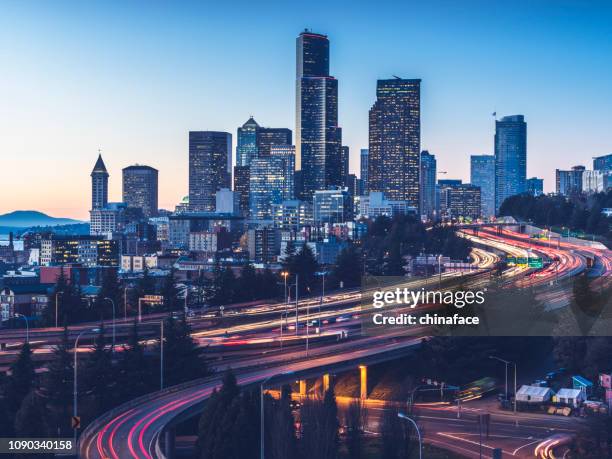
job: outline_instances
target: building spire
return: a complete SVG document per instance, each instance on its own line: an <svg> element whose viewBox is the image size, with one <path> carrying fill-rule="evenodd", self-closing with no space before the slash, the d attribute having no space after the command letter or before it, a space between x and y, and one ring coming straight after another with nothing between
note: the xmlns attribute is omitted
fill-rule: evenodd
<svg viewBox="0 0 612 459"><path fill-rule="evenodd" d="M101 173L108 174L108 173L101 155L101 149L98 149L99 156L98 157L94 167L92 171L92 174L97 173Z"/></svg>

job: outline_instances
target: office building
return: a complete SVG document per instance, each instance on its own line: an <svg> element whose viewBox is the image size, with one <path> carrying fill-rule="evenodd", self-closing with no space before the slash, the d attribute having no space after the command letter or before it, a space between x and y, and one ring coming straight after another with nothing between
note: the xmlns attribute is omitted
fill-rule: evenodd
<svg viewBox="0 0 612 459"><path fill-rule="evenodd" d="M251 161L249 187L249 214L252 219L263 220L272 218L272 205L281 203L286 200L293 199L294 185L295 151L294 146L272 146L269 155L257 157Z"/></svg>
<svg viewBox="0 0 612 459"><path fill-rule="evenodd" d="M256 157L258 152L257 145L257 133L259 126L252 116L242 126L237 129L236 163L236 166L248 166L252 158Z"/></svg>
<svg viewBox="0 0 612 459"><path fill-rule="evenodd" d="M264 228L249 229L247 233L247 243L250 259L257 263L261 263L266 264L275 262L280 254L281 238L281 234L280 229L271 227L262 227Z"/></svg>
<svg viewBox="0 0 612 459"><path fill-rule="evenodd" d="M421 202L420 207L420 213L423 218L430 220L434 220L437 218L436 205L436 196L435 192L436 188L437 168L437 162L434 154L430 154L427 150L421 151L420 162L420 198Z"/></svg>
<svg viewBox="0 0 612 459"><path fill-rule="evenodd" d="M496 120L496 129L494 141L495 147L495 208L497 212L505 199L525 192L526 188L527 128L523 115L504 116L501 120Z"/></svg>
<svg viewBox="0 0 612 459"><path fill-rule="evenodd" d="M543 194L543 179L535 177L527 179L526 183L527 193L532 196L539 196Z"/></svg>
<svg viewBox="0 0 612 459"><path fill-rule="evenodd" d="M364 195L367 194L368 186L368 149L360 149L360 179L361 183L360 195Z"/></svg>
<svg viewBox="0 0 612 459"><path fill-rule="evenodd" d="M319 190L315 192L313 200L313 215L315 225L339 223L344 223L353 220L353 198L350 194L347 188L339 188L328 190Z"/></svg>
<svg viewBox="0 0 612 459"><path fill-rule="evenodd" d="M604 170L584 170L582 177L582 192L587 194L591 194L595 193L604 192L608 190L612 184L609 173Z"/></svg>
<svg viewBox="0 0 612 459"><path fill-rule="evenodd" d="M341 146L340 165L340 172L342 184L344 186L348 186L347 182L349 174L349 170L350 148L347 146Z"/></svg>
<svg viewBox="0 0 612 459"><path fill-rule="evenodd" d="M123 230L126 222L126 207L125 203L108 203L105 207L90 211L90 235L95 236L103 236L109 238L111 237L113 233Z"/></svg>
<svg viewBox="0 0 612 459"><path fill-rule="evenodd" d="M370 192L370 194L366 196L362 196L359 203L359 217L364 218L375 219L381 216L390 217L397 215L404 215L408 214L415 215L417 214L417 207L409 205L408 201L394 200L387 200L383 192Z"/></svg>
<svg viewBox="0 0 612 459"><path fill-rule="evenodd" d="M585 166L575 166L570 170L562 170L556 169L555 173L556 179L556 193L565 196L570 196L582 194L583 176L585 170Z"/></svg>
<svg viewBox="0 0 612 459"><path fill-rule="evenodd" d="M602 156L593 158L593 169L600 171L608 172L612 171L612 154Z"/></svg>
<svg viewBox="0 0 612 459"><path fill-rule="evenodd" d="M94 210L104 208L108 202L108 182L109 174L102 159L101 155L100 153L91 174L92 192L91 198L92 202L91 206L91 210Z"/></svg>
<svg viewBox="0 0 612 459"><path fill-rule="evenodd" d="M233 191L226 188L223 188L216 192L216 197L215 212L217 213L237 215L239 214L239 194Z"/></svg>
<svg viewBox="0 0 612 459"><path fill-rule="evenodd" d="M495 156L491 155L472 155L470 166L470 181L472 185L480 187L481 193L481 213L482 217L487 218L495 216Z"/></svg>
<svg viewBox="0 0 612 459"><path fill-rule="evenodd" d="M250 166L234 166L234 190L238 195L240 215L247 217L249 214L249 208Z"/></svg>
<svg viewBox="0 0 612 459"><path fill-rule="evenodd" d="M338 126L338 81L329 74L329 41L327 36L306 31L300 34L297 40L296 91L296 169L301 171L301 185L300 194L304 200L311 200L315 191L328 189L334 186L342 186L340 157L341 153L341 131Z"/></svg>
<svg viewBox="0 0 612 459"><path fill-rule="evenodd" d="M455 181L440 181L439 185L440 201L440 212L443 219L448 220L463 220L467 219L474 220L480 218L481 214L481 191L479 187L472 184L465 184Z"/></svg>
<svg viewBox="0 0 612 459"><path fill-rule="evenodd" d="M383 192L388 199L408 201L409 205L419 208L420 170L420 79L394 79L377 81L377 99L369 113L368 191Z"/></svg>
<svg viewBox="0 0 612 459"><path fill-rule="evenodd" d="M257 151L259 156L267 156L271 154L272 147L279 146L292 146L292 131L287 128L274 128L260 127L257 132Z"/></svg>
<svg viewBox="0 0 612 459"><path fill-rule="evenodd" d="M40 263L43 266L57 266L71 264L80 264L87 267L104 266L111 266L115 267L119 265L119 245L117 240L111 240L93 236L52 235L41 240Z"/></svg>
<svg viewBox="0 0 612 459"><path fill-rule="evenodd" d="M149 166L141 165L133 165L123 169L122 192L123 202L129 207L142 209L144 217L153 217L157 215L158 207L158 170Z"/></svg>
<svg viewBox="0 0 612 459"><path fill-rule="evenodd" d="M291 230L297 232L299 229L313 224L313 210L312 203L310 203L298 200L288 200L272 206L272 214L274 226L286 230Z"/></svg>
<svg viewBox="0 0 612 459"><path fill-rule="evenodd" d="M232 138L231 134L225 132L205 131L189 131L189 206L191 211L200 211L213 212L215 208L215 193L222 188L231 188L232 155L231 150Z"/></svg>

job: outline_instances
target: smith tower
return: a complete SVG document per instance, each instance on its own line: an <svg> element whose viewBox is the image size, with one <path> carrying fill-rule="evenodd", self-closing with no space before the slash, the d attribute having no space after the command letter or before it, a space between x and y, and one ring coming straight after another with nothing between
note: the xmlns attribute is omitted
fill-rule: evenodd
<svg viewBox="0 0 612 459"><path fill-rule="evenodd" d="M101 154L99 156L91 173L92 187L92 202L91 209L94 210L102 209L106 207L108 203L108 182L109 174L102 159Z"/></svg>
<svg viewBox="0 0 612 459"><path fill-rule="evenodd" d="M338 81L329 74L329 41L326 35L312 33L306 30L297 37L296 88L296 169L301 171L301 198L307 200L311 200L315 191L343 185L341 174L341 130L338 126Z"/></svg>
<svg viewBox="0 0 612 459"><path fill-rule="evenodd" d="M419 208L420 144L420 79L407 79L396 78L377 81L377 99L369 113L369 141L368 186L370 192L383 192L387 199L407 201L412 207Z"/></svg>

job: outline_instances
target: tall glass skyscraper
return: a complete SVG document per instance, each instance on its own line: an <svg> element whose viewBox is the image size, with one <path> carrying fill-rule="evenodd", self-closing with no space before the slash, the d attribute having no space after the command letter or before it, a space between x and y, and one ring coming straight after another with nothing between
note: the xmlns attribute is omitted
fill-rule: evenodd
<svg viewBox="0 0 612 459"><path fill-rule="evenodd" d="M293 199L295 160L295 146L272 146L269 155L263 155L253 159L250 166L249 197L249 209L250 217L254 219L268 219L272 218L273 205L280 205L283 201Z"/></svg>
<svg viewBox="0 0 612 459"><path fill-rule="evenodd" d="M327 36L304 31L297 37L296 94L296 169L301 170L302 198L306 200L312 199L314 191L342 185L341 168L341 131L338 127L338 81L329 74L329 41Z"/></svg>
<svg viewBox="0 0 612 459"><path fill-rule="evenodd" d="M242 126L237 129L236 163L236 166L248 166L252 158L256 157L258 152L257 143L257 133L259 126L252 116Z"/></svg>
<svg viewBox="0 0 612 459"><path fill-rule="evenodd" d="M231 153L232 138L231 133L212 131L189 131L189 210L197 212L214 212L216 203L215 194L220 188L231 188L232 151Z"/></svg>
<svg viewBox="0 0 612 459"><path fill-rule="evenodd" d="M369 149L360 149L360 175L361 187L360 194L363 195L367 194L368 186L368 155Z"/></svg>
<svg viewBox="0 0 612 459"><path fill-rule="evenodd" d="M370 192L377 191L383 192L387 199L408 201L409 205L419 208L420 164L420 79L404 79L397 78L377 81L377 99L369 113L369 143L368 188Z"/></svg>
<svg viewBox="0 0 612 459"><path fill-rule="evenodd" d="M495 156L491 155L472 155L470 166L470 181L472 185L480 187L481 193L481 213L482 217L488 217L495 216Z"/></svg>
<svg viewBox="0 0 612 459"><path fill-rule="evenodd" d="M523 115L504 116L501 120L496 120L495 145L495 208L496 214L506 198L525 192L526 188L527 126Z"/></svg>
<svg viewBox="0 0 612 459"><path fill-rule="evenodd" d="M436 189L437 167L437 162L435 156L426 150L421 152L420 163L420 197L421 201L420 208L421 215L429 219L437 219L436 204Z"/></svg>
<svg viewBox="0 0 612 459"><path fill-rule="evenodd" d="M158 209L158 170L152 167L143 165L135 165L126 167L122 171L123 175L122 186L122 190L123 202L129 207L142 209L143 213L145 217L153 217L157 215Z"/></svg>

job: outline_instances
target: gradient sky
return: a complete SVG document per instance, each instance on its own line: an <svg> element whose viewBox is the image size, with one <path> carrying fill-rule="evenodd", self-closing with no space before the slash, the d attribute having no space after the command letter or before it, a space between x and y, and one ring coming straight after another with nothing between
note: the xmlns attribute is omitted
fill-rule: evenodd
<svg viewBox="0 0 612 459"><path fill-rule="evenodd" d="M422 147L437 155L439 170L449 171L446 177L469 179L469 154L492 153L494 124L491 115L524 114L528 125L528 175L544 177L546 191L554 190L554 169L583 164L590 168L592 156L612 153L612 11L610 2L558 1L455 1L281 2L27 1L0 0L0 213L21 209L37 209L57 216L87 219L90 202L89 175L100 147L110 175L110 201L121 200L121 168L137 162L160 169L160 207L171 209L187 192L188 130L221 130L233 133L252 114L261 125L294 129L295 89L295 38L304 27L329 35L331 42L331 73L339 79L339 118L345 144L351 146L351 170L357 171L359 149L368 145L368 111L375 98L376 79L393 75L422 79Z"/></svg>

